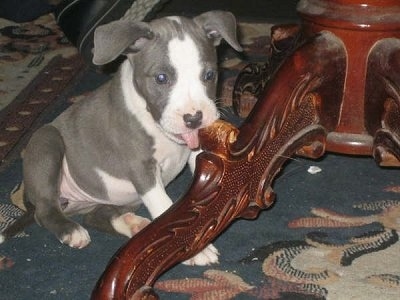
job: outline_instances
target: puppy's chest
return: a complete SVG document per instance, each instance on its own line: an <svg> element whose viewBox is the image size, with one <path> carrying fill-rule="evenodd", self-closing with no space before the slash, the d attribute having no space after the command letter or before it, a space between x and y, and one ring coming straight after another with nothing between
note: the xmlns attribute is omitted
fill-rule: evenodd
<svg viewBox="0 0 400 300"><path fill-rule="evenodd" d="M155 144L155 148L154 157L160 169L162 179L165 186L174 179L184 167L188 160L190 154L190 150L186 147L177 144L169 140L162 140Z"/></svg>
<svg viewBox="0 0 400 300"><path fill-rule="evenodd" d="M153 148L140 151L143 153L137 153L133 155L133 160L137 159L137 156L146 157L147 153L152 153L152 159L150 159L156 163L156 167L154 170L154 165L149 165L148 168L155 171L152 175L148 171L139 175L147 182L157 182L156 178L160 177L164 186L171 182L182 170L185 166L191 152L186 146L180 145L172 141L163 134L157 130L154 130L151 135L153 139ZM107 171L97 169L97 173L100 177L103 185L107 194L107 198L114 203L119 202L130 202L137 194L135 183L128 180L115 177L107 173ZM150 176L153 178L146 178L143 176ZM151 188L154 186L150 186L147 188Z"/></svg>
<svg viewBox="0 0 400 300"><path fill-rule="evenodd" d="M155 147L153 157L155 159L157 166L157 173L150 175L154 178L149 178L145 181L153 182L156 177L160 176L164 186L171 182L182 170L187 162L190 152L187 148L176 144L169 141L161 144L159 142ZM103 185L106 190L108 199L114 203L125 202L130 202L137 194L137 192L133 182L125 179L119 179L99 170L98 169L98 174L102 180ZM148 175L142 175L147 176L150 174L146 172Z"/></svg>

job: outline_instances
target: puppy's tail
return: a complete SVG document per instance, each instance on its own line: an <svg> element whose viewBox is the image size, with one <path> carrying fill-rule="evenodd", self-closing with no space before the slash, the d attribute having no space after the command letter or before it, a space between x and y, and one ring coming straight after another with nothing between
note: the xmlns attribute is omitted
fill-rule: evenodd
<svg viewBox="0 0 400 300"><path fill-rule="evenodd" d="M27 211L13 223L2 232L0 234L0 244L4 242L6 240L16 235L24 230L24 228L31 224L35 222L34 214L35 210L34 206L27 201L26 201L25 205L27 209Z"/></svg>

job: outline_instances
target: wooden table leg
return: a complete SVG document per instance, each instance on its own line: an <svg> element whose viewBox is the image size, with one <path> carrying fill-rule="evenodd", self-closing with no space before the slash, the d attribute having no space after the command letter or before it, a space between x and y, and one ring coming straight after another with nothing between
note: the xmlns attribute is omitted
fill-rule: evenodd
<svg viewBox="0 0 400 300"><path fill-rule="evenodd" d="M318 144L323 147L311 147L307 154L315 157L323 155L326 131L319 123L320 102L321 98L316 91L327 83L318 76L312 76L308 70L313 67L303 63L302 71L293 73L288 81L282 79L283 74L276 77L275 88L270 88L264 96L267 100L258 102L252 114L239 130L224 122L218 122L206 130L200 132L200 139L205 152L199 155L192 185L186 195L161 216L140 232L115 254L93 293L93 299L128 299L136 293L139 298L154 292L150 288L158 276L172 266L191 257L202 249L216 237L234 220L239 217L250 218L256 217L260 209L265 209L273 203L274 195L271 186L273 180L285 161L299 149L306 145ZM326 37L319 37L301 50L304 56L312 57L316 46L327 42ZM284 68L289 68L292 63L288 62ZM333 81L330 77L326 82Z"/></svg>
<svg viewBox="0 0 400 300"><path fill-rule="evenodd" d="M400 159L400 8L397 0L364 1L348 0L301 0L298 9L303 21L301 32L303 38L296 51L284 61L261 94L256 104L240 129L220 121L199 134L205 152L199 155L193 182L188 192L166 212L134 237L114 255L93 292L92 299L145 299L157 298L152 286L158 277L172 266L193 256L214 239L236 218L255 218L260 210L269 207L274 199L272 183L286 159L296 153L311 157L319 157L327 151L361 155L373 155L381 165L397 165Z"/></svg>

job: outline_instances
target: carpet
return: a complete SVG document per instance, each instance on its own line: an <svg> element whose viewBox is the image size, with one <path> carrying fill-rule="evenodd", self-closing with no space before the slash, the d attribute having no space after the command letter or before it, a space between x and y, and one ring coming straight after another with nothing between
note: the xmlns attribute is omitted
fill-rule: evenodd
<svg viewBox="0 0 400 300"><path fill-rule="evenodd" d="M52 15L47 14L31 22L17 23L0 18L0 97L0 162L6 163L10 156L12 151L26 134L35 127L35 122L43 111L53 104L57 99L58 95L66 88L69 83L79 72L83 68L83 64L76 50L68 41L59 29Z"/></svg>
<svg viewBox="0 0 400 300"><path fill-rule="evenodd" d="M236 220L214 243L221 253L219 264L205 267L177 265L161 276L154 286L162 299L397 299L400 292L399 226L400 212L400 170L379 168L370 157L354 157L329 154L319 160L310 160L295 157L288 162L274 184L274 190L277 194L276 204L268 210L262 212L256 220ZM91 244L82 250L72 249L59 243L53 235L35 224L27 228L23 234L0 245L0 299L88 299L95 284L114 252L126 242L125 238L102 233L89 229L92 240ZM58 92L51 104L43 109L33 123L25 125L27 132L23 137L16 139L15 145L3 158L5 162L0 170L0 224L3 228L21 214L21 185L22 175L20 153L31 130L43 123L50 121L72 103L108 79L109 75L78 67L73 75L61 75L72 78ZM233 84L238 73L248 62L265 62L269 49L269 24L249 24L241 23L241 42L246 50L240 55L222 46L219 50L221 61L221 76L218 97L223 104L222 111L223 117L239 125L242 119L235 117L231 109ZM13 109L30 97L31 93L23 90L38 91L35 87L50 82L53 89L58 81L49 80L45 75L50 70L44 69L23 89L21 99L11 100L6 113L1 114L0 125L19 109ZM183 173L167 187L167 193L176 201L185 191L191 180L190 172L186 168ZM7 91L12 86L6 85L1 89ZM141 214L148 217L146 211L142 209Z"/></svg>

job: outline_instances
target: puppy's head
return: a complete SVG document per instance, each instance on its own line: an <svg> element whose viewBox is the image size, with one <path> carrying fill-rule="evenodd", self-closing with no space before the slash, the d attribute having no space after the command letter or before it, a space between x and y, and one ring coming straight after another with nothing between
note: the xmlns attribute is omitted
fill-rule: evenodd
<svg viewBox="0 0 400 300"><path fill-rule="evenodd" d="M94 41L94 54L93 63L98 64L106 64L122 54L127 56L132 66L133 72L132 83L137 91L145 100L149 111L154 119L161 127L169 137L179 143L185 143L191 148L198 148L198 129L208 126L218 118L219 114L214 102L218 75L217 68L216 46L224 39L236 50L242 51L236 37L236 21L232 13L220 11L212 11L190 19L182 17L169 17L155 20L149 23L122 20L98 27L95 32Z"/></svg>

